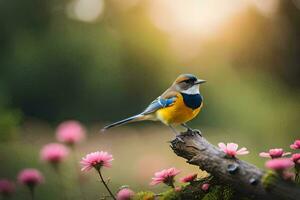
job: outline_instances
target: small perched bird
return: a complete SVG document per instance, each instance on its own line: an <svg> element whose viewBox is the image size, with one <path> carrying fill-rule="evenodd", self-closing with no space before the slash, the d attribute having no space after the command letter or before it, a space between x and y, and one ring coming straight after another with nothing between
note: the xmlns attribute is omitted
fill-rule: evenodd
<svg viewBox="0 0 300 200"><path fill-rule="evenodd" d="M144 111L139 114L133 116L111 124L106 126L102 129L103 131L108 129L114 127L133 122L148 120L156 121L160 121L171 128L177 136L177 133L173 126L176 125L181 125L189 130L193 130L187 126L186 123L196 117L200 111L203 105L203 98L200 93L199 89L201 84L207 81L199 79L197 77L191 74L183 74L178 76L171 86L160 96L153 101Z"/></svg>

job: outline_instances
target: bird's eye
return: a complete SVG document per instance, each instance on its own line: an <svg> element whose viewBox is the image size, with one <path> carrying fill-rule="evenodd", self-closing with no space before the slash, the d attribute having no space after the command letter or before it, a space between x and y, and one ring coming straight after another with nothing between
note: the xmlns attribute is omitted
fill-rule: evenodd
<svg viewBox="0 0 300 200"><path fill-rule="evenodd" d="M183 82L187 83L190 83L194 82L190 79L188 79Z"/></svg>

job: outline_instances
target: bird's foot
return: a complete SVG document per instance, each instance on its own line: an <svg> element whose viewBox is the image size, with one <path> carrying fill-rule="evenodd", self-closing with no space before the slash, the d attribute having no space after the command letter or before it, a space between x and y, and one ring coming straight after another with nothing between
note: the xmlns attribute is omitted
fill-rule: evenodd
<svg viewBox="0 0 300 200"><path fill-rule="evenodd" d="M179 136L181 135L176 135L176 139L183 143L185 143L184 140Z"/></svg>
<svg viewBox="0 0 300 200"><path fill-rule="evenodd" d="M198 129L194 129L188 128L186 132L195 133L202 137L202 134L200 130Z"/></svg>
<svg viewBox="0 0 300 200"><path fill-rule="evenodd" d="M202 135L200 130L190 128L187 124L183 123L180 125L184 127L188 130L185 131L188 133L192 133L192 134L196 133L200 135L202 138Z"/></svg>
<svg viewBox="0 0 300 200"><path fill-rule="evenodd" d="M176 137L172 140L168 141L168 143L172 143L173 141L177 139L179 142L184 143L186 142L179 136L181 135L176 135Z"/></svg>
<svg viewBox="0 0 300 200"><path fill-rule="evenodd" d="M196 129L192 130L198 134L198 135L202 137L202 132L198 129Z"/></svg>

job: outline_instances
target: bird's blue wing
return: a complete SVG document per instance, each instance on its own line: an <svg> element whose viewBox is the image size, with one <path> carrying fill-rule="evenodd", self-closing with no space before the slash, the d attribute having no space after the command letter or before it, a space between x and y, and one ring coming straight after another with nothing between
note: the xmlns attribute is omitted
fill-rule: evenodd
<svg viewBox="0 0 300 200"><path fill-rule="evenodd" d="M143 115L152 113L158 110L159 109L170 106L176 101L176 96L172 97L166 99L159 97L152 102L141 114L143 114Z"/></svg>

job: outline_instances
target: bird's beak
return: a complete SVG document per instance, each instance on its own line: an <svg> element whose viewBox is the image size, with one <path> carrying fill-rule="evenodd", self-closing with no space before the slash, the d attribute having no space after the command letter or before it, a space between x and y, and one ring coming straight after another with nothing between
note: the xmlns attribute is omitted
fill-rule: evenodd
<svg viewBox="0 0 300 200"><path fill-rule="evenodd" d="M196 84L201 84L206 82L206 80L199 79L193 84L198 85Z"/></svg>

